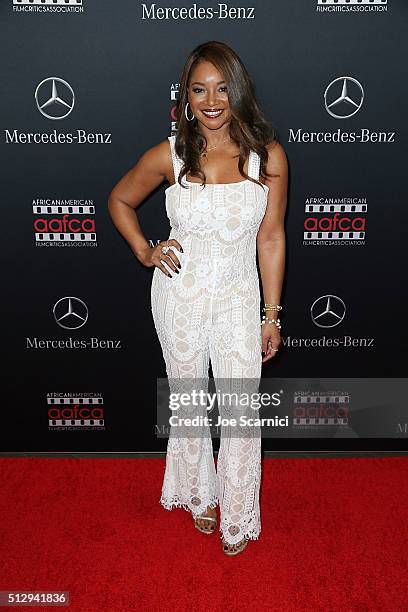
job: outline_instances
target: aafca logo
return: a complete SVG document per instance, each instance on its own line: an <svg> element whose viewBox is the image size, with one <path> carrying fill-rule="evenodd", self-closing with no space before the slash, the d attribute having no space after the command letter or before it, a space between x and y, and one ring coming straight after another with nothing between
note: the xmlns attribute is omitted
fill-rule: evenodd
<svg viewBox="0 0 408 612"><path fill-rule="evenodd" d="M367 199L354 197L325 198L321 197L311 197L306 199L303 238L303 246L316 245L364 245L366 236Z"/></svg>
<svg viewBox="0 0 408 612"><path fill-rule="evenodd" d="M328 393L320 392L296 392L294 398L293 418L292 422L294 427L300 429L317 429L340 426L344 427L349 425L349 411L350 396L346 393L336 393L332 392Z"/></svg>
<svg viewBox="0 0 408 612"><path fill-rule="evenodd" d="M36 246L45 247L84 247L97 246L97 240L95 224L95 208L91 200L59 200L37 199L32 202L32 210L34 217L33 227Z"/></svg>
<svg viewBox="0 0 408 612"><path fill-rule="evenodd" d="M48 425L50 430L58 430L62 431L71 430L105 430L104 402L101 393L47 393L48 419Z"/></svg>
<svg viewBox="0 0 408 612"><path fill-rule="evenodd" d="M21 12L40 13L44 12L51 13L84 13L83 4L83 0L13 0L13 12Z"/></svg>
<svg viewBox="0 0 408 612"><path fill-rule="evenodd" d="M326 110L331 116L337 119L346 119L357 113L360 109L363 103L364 95L364 91L362 86L358 80L349 76L343 76L335 79L328 85L324 93L324 102Z"/></svg>
<svg viewBox="0 0 408 612"><path fill-rule="evenodd" d="M179 88L179 83L172 83L170 87L170 100L172 104L170 109L171 129L172 133L176 131L177 129L176 106L175 102L176 102L178 98Z"/></svg>

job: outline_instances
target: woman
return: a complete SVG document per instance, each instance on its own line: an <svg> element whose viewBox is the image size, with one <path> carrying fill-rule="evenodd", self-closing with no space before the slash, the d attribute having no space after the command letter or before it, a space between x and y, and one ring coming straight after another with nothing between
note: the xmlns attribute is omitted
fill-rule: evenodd
<svg viewBox="0 0 408 612"><path fill-rule="evenodd" d="M284 221L287 195L287 160L274 129L263 116L256 102L253 84L242 62L233 50L222 42L210 41L194 48L183 69L176 109L178 131L143 154L135 166L119 181L110 194L109 209L113 221L142 265L154 268L151 291L152 315L163 353L171 389L206 388L210 360L214 376L224 390L240 388L246 383L259 385L262 364L275 355L281 343L279 314L285 259ZM213 533L217 525L217 504L220 510L220 531L223 552L231 556L240 553L251 540L258 539L261 529L259 503L261 463L261 440L259 427L233 435L228 425L222 426L216 472L208 425L196 428L194 434L171 427L167 448L166 465L160 502L167 509L182 507L191 512L195 527L205 534ZM172 228L168 239L152 249L144 237L134 210L165 178L171 184L166 190L166 209ZM264 301L264 316L261 324L259 279L256 266L256 251L258 255ZM221 416L233 416L239 413L237 405L231 410L219 405ZM205 414L207 408L190 408L185 409L186 414Z"/></svg>

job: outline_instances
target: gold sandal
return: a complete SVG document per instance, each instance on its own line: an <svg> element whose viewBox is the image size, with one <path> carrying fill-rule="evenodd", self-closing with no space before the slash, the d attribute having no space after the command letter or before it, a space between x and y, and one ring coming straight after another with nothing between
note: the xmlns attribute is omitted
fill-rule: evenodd
<svg viewBox="0 0 408 612"><path fill-rule="evenodd" d="M222 540L222 544L223 552L228 556L234 556L240 553L246 548L248 544L248 540L244 538L244 539L239 542L236 544L229 544L224 540Z"/></svg>
<svg viewBox="0 0 408 612"><path fill-rule="evenodd" d="M210 534L214 532L217 526L217 518L215 517L201 515L194 518L193 519L196 529L205 534ZM208 521L214 524L214 525L208 528L205 528L198 524L197 523L198 520L203 521L201 520Z"/></svg>

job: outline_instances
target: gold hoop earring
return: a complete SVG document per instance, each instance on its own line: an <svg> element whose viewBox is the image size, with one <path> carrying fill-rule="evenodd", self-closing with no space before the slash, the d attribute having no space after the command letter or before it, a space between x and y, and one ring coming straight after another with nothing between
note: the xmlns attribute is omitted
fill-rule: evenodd
<svg viewBox="0 0 408 612"><path fill-rule="evenodd" d="M184 111L186 119L188 120L186 121L192 121L195 117L194 113L191 119L188 118L187 113L187 108L189 104L189 102L187 102L185 107L185 111Z"/></svg>

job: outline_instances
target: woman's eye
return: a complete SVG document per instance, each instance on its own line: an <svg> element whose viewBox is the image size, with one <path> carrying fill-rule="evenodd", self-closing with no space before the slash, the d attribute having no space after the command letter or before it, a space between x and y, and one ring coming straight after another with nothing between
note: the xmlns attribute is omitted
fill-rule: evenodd
<svg viewBox="0 0 408 612"><path fill-rule="evenodd" d="M193 88L193 92L196 93L202 92L204 90L201 88L195 87L197 88ZM221 92L222 91L226 91L227 90L227 86L222 86L224 87L220 87Z"/></svg>

